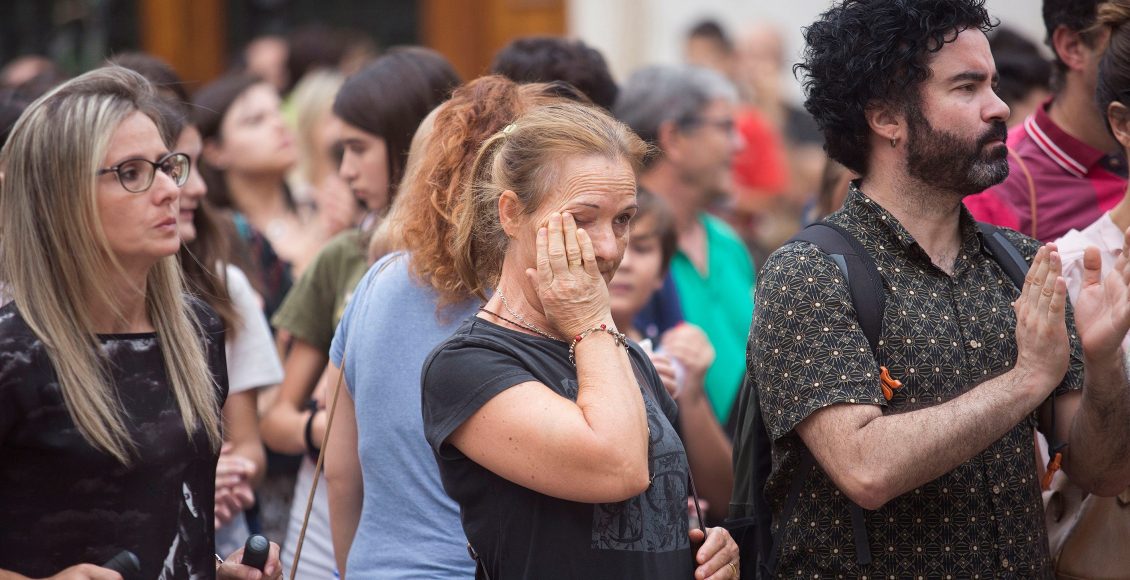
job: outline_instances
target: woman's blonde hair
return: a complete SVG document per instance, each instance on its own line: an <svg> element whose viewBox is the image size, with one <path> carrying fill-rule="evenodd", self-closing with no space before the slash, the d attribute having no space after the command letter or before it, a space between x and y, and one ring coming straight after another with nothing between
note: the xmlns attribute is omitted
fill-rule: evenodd
<svg viewBox="0 0 1130 580"><path fill-rule="evenodd" d="M299 160L293 174L300 183L318 185L315 181L333 173L336 169L333 165L330 152L317 150L317 132L321 129L332 109L335 97L344 82L344 76L339 72L323 69L319 69L307 73L294 88L291 97L295 118L297 141L299 149Z"/></svg>
<svg viewBox="0 0 1130 580"><path fill-rule="evenodd" d="M495 75L478 78L459 88L422 123L413 142L401 191L374 238L371 255L397 250L411 251L411 270L415 277L437 291L439 309L464 301L472 295L453 266L452 248L458 214L464 206L467 179L480 144L531 108L570 101L589 103L588 98L564 83L540 83L518 84L502 76Z"/></svg>
<svg viewBox="0 0 1130 580"><path fill-rule="evenodd" d="M452 252L455 270L470 293L485 301L487 289L492 288L497 282L509 240L501 227L498 212L498 200L503 191L514 191L520 201L524 215L531 215L556 188L562 162L566 159L585 156L602 156L609 159L627 161L638 174L649 147L626 126L596 107L570 103L560 103L533 109L485 141L480 148L471 169L465 210L457 216Z"/></svg>
<svg viewBox="0 0 1130 580"><path fill-rule="evenodd" d="M130 437L119 395L110 381L109 362L95 331L89 305L104 305L120 318L122 314L110 282L123 276L125 271L114 255L102 227L97 202L97 174L117 127L134 112L141 112L157 122L154 89L141 75L117 66L94 70L59 86L33 103L17 122L0 157L6 175L0 182L0 274L22 317L44 345L54 369L70 416L87 442L128 465L135 455L136 443ZM207 365L199 324L185 295L176 254L160 259L147 276L145 307L155 330L173 392L188 438L202 428L216 451L221 443L219 408L215 385Z"/></svg>

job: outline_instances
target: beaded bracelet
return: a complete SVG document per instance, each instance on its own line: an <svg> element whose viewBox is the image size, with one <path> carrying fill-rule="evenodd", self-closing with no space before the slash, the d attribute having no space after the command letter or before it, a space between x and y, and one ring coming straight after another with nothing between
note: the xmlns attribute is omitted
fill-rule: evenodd
<svg viewBox="0 0 1130 580"><path fill-rule="evenodd" d="M574 337L570 345L569 352L569 360L576 367L575 354L575 350L580 341L593 332L606 332L611 335L616 342L627 349L628 347L628 339L626 334L619 332L613 328L609 328L606 324L602 324L598 327L594 327L584 331Z"/></svg>

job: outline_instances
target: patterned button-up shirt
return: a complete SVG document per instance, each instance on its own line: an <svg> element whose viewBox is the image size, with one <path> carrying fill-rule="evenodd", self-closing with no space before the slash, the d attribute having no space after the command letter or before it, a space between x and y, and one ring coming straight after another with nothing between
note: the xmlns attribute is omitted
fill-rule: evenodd
<svg viewBox="0 0 1130 580"><path fill-rule="evenodd" d="M848 500L818 466L804 476L803 490L787 523L779 521L804 450L794 428L815 411L836 403L878 405L885 414L902 413L944 403L1009 370L1016 360L1015 314L1010 305L1020 292L989 254L974 221L964 209L961 215L962 246L951 276L938 268L897 219L853 186L842 210L827 218L855 235L876 261L887 295L877 361L858 323L846 281L836 263L810 243L798 242L779 249L766 262L757 292L758 305L750 335L748 370L760 393L763 417L773 444L773 472L765 489L775 515L775 534L781 534L778 578L956 578L1043 577L1049 574L1049 556L1033 441L1035 413L951 472L864 514L873 563L863 568L857 565ZM1082 357L1069 307L1071 368L1056 393L1082 388ZM1033 240L1007 229L1006 234L1030 263L1040 245ZM903 385L888 402L884 397L879 378L881 364ZM874 446L900 445L900 441L873 441Z"/></svg>

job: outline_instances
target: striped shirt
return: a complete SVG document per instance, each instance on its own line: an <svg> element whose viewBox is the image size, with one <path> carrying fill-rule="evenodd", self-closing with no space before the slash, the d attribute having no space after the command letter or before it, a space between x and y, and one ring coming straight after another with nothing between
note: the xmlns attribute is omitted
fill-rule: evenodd
<svg viewBox="0 0 1130 580"><path fill-rule="evenodd" d="M1037 109L1023 124L1013 128L1008 137L1010 174L1004 182L982 193L966 198L965 204L976 219L1015 229L1045 242L1053 241L1073 229L1082 230L1094 222L1122 199L1127 187L1127 162L1121 152L1109 153L1096 149L1072 136L1055 124L1047 113L1046 104Z"/></svg>

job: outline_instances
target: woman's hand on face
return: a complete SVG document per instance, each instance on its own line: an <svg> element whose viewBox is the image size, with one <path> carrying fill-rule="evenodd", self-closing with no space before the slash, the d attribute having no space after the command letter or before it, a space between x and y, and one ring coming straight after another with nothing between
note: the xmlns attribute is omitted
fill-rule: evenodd
<svg viewBox="0 0 1130 580"><path fill-rule="evenodd" d="M216 574L217 580L276 580L282 578L283 569L279 558L280 548L275 542L270 542L270 552L263 571L241 564L244 548L241 548L227 557L222 565L217 568Z"/></svg>
<svg viewBox="0 0 1130 580"><path fill-rule="evenodd" d="M740 576L739 548L727 530L721 527L706 528L705 541L703 531L696 529L690 530L689 534L692 545L701 545L696 552L696 568L694 578L698 580L737 580Z"/></svg>
<svg viewBox="0 0 1130 580"><path fill-rule="evenodd" d="M544 313L549 323L559 335L571 338L587 330L611 321L607 284L599 271L592 242L584 229L578 229L571 213L553 213L545 226L540 228L537 235L537 269L527 269L527 274L538 290Z"/></svg>

